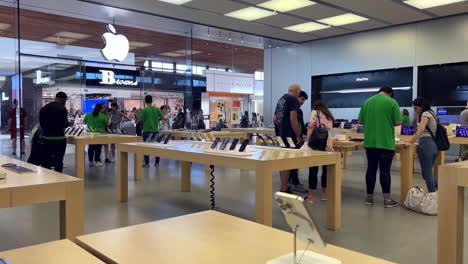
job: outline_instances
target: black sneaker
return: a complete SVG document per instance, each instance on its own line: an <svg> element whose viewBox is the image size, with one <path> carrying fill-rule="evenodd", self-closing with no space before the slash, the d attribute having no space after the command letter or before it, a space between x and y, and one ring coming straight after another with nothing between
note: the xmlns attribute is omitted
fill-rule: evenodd
<svg viewBox="0 0 468 264"><path fill-rule="evenodd" d="M17 156L18 155L14 152L10 154L10 157L16 158Z"/></svg>
<svg viewBox="0 0 468 264"><path fill-rule="evenodd" d="M374 205L374 200L373 196L367 196L365 200L364 204L367 205L371 206Z"/></svg>
<svg viewBox="0 0 468 264"><path fill-rule="evenodd" d="M112 162L108 159L105 159L105 164L110 164Z"/></svg>
<svg viewBox="0 0 468 264"><path fill-rule="evenodd" d="M395 207L399 206L399 203L390 198L391 199L384 199L384 208L388 208Z"/></svg>
<svg viewBox="0 0 468 264"><path fill-rule="evenodd" d="M280 192L291 194L293 194L293 192L290 186L288 186L286 191L281 191L280 189Z"/></svg>

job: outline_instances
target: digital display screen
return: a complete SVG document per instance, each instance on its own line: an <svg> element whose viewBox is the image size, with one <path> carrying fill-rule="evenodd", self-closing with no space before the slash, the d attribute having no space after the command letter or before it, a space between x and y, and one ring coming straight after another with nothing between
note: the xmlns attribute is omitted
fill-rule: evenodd
<svg viewBox="0 0 468 264"><path fill-rule="evenodd" d="M414 135L415 133L415 127L411 125L403 125L401 128L401 135Z"/></svg>
<svg viewBox="0 0 468 264"><path fill-rule="evenodd" d="M358 120L356 119L352 119L351 122L353 124L358 124Z"/></svg>
<svg viewBox="0 0 468 264"><path fill-rule="evenodd" d="M437 115L447 115L447 110L443 108L441 108L437 110Z"/></svg>
<svg viewBox="0 0 468 264"><path fill-rule="evenodd" d="M456 137L468 137L468 127L466 126L461 126L456 128Z"/></svg>
<svg viewBox="0 0 468 264"><path fill-rule="evenodd" d="M85 114L92 112L96 104L103 103L108 104L108 100L104 99L86 99L82 100L82 112Z"/></svg>

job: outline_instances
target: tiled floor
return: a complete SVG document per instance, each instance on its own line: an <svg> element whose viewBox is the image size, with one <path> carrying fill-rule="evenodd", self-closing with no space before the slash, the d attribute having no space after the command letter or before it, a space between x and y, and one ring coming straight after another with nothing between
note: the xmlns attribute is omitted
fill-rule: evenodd
<svg viewBox="0 0 468 264"><path fill-rule="evenodd" d="M325 203L319 202L313 205L315 219L326 241L333 244L404 264L424 263L429 264L436 263L436 225L437 217L426 216L409 211L404 208L383 209L382 200L378 195L376 205L372 207L364 206L363 201L365 189L364 180L365 167L362 153L356 151L350 161L348 169L344 170L343 193L343 228L336 232L325 230ZM129 203L116 202L115 190L116 164L111 164L101 168L86 169L85 197L85 232L90 233L167 218L210 209L209 196L209 178L205 173L202 165L194 164L192 171L192 193L179 193L179 162L162 159L159 168L145 169L144 181L136 183L129 181ZM15 208L0 209L0 251L59 239L58 220L58 203L45 204ZM253 173L240 174L240 170L216 168L216 203L220 211L247 219L254 220L255 179ZM73 147L69 146L65 160L65 174L75 175ZM399 162L395 161L392 172L392 191L399 200ZM273 206L275 228L288 229L278 208ZM424 186L419 170L419 166L416 161L415 184ZM4 155L10 153L9 142L1 140L0 147ZM279 176L274 174L274 190L279 187ZM304 169L301 174L302 183L307 183L307 175ZM376 190L380 192L380 187L378 183Z"/></svg>

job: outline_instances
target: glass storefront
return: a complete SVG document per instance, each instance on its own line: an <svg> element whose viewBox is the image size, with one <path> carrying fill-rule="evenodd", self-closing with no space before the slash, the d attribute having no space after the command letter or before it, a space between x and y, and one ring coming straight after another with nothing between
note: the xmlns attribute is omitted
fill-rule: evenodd
<svg viewBox="0 0 468 264"><path fill-rule="evenodd" d="M64 91L69 97L67 107L72 117L77 113L87 113L96 102L117 102L121 109L130 113L143 107L143 98L147 95L152 95L157 106L168 105L175 116L179 110L184 112L199 113L202 108L202 94L207 92L204 73L205 69L253 74L257 71L263 71L263 48L256 45L260 42L255 36L242 36L242 44L229 41L222 30L205 27L175 20L82 2L66 0L60 2L49 0L38 1L30 0L15 1L9 0L0 0L0 91L2 100L0 111L1 130L4 138L8 138L9 122L15 115L17 129L25 129L27 134L38 122L38 114L41 107L51 101L57 92ZM13 100L17 100L27 114L27 119L23 122L18 108L14 114ZM252 102L247 102L241 97L242 104L242 111L251 109ZM204 113L208 122L209 113Z"/></svg>

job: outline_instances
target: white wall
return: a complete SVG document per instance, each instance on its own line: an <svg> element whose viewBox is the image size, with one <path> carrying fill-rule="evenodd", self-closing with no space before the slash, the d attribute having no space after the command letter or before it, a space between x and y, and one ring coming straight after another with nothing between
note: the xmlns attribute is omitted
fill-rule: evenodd
<svg viewBox="0 0 468 264"><path fill-rule="evenodd" d="M298 82L309 95L311 91L311 76L320 75L403 67L414 67L413 82L414 89L413 96L416 97L417 85L417 65L424 65L468 61L468 14L377 30L294 45L286 47L269 49L265 50L264 62L265 68L265 84L264 91L265 101L264 108L265 124L271 124L272 112L279 97L287 90L287 86L293 82ZM353 108L349 109L332 109L336 117L352 119L357 117L359 109ZM310 101L303 106L304 116L308 116L311 108Z"/></svg>

